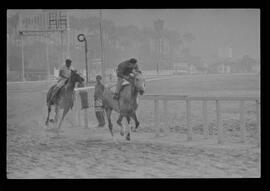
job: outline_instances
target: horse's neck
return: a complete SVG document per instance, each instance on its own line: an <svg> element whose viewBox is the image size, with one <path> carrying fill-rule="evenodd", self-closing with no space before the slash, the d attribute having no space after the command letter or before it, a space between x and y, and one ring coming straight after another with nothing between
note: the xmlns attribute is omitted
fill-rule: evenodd
<svg viewBox="0 0 270 191"><path fill-rule="evenodd" d="M136 101L138 94L138 92L137 92L135 87L133 86L135 85L129 84L127 87L127 89L129 93L127 94L130 99Z"/></svg>
<svg viewBox="0 0 270 191"><path fill-rule="evenodd" d="M70 90L72 93L75 87L75 82L73 82L69 80L66 85L66 91L68 91L69 92Z"/></svg>

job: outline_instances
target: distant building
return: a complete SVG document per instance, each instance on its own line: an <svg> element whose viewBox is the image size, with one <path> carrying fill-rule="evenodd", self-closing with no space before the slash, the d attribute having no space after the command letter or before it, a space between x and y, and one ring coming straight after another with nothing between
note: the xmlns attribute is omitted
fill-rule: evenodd
<svg viewBox="0 0 270 191"><path fill-rule="evenodd" d="M219 48L218 51L218 57L221 58L232 58L232 48L228 46L228 47L223 48Z"/></svg>
<svg viewBox="0 0 270 191"><path fill-rule="evenodd" d="M173 69L175 73L179 74L183 74L190 73L190 68L188 63L181 62L183 63L174 63L173 65Z"/></svg>

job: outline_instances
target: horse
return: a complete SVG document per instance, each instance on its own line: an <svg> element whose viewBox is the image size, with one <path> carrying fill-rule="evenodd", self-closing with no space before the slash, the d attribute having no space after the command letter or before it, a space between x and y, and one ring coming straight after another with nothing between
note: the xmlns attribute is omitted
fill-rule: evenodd
<svg viewBox="0 0 270 191"><path fill-rule="evenodd" d="M63 120L70 109L72 109L73 105L74 97L74 91L75 85L77 82L81 84L83 81L84 83L84 78L78 73L74 70L71 70L71 74L64 86L60 88L57 94L54 98L55 99L51 99L52 94L56 85L56 84L52 86L49 90L47 94L46 101L48 109L48 115L45 123L47 127L49 121L54 123L56 128L56 126L58 121L59 109L64 109L60 122L58 125L57 129L59 130L61 126ZM52 105L53 106L55 106L55 115L54 120L49 120Z"/></svg>
<svg viewBox="0 0 270 191"><path fill-rule="evenodd" d="M124 136L125 132L125 127L123 132L122 120L124 116L125 117L129 126L131 118L135 121L135 130L139 127L139 122L137 118L136 111L138 107L138 94L143 95L143 94L145 90L145 81L143 77L141 72L137 72L134 76L129 78L128 80L129 84L122 85L119 95L119 100L115 100L113 97L114 93L108 88L105 88L104 92L103 93L103 107L105 111L108 123L108 126L112 137L115 142L112 129L113 127L111 120L111 112L114 111L118 113L119 113L119 117L117 121L117 123L121 128L121 133L120 131L121 136ZM129 127L128 133L126 135L126 140L130 141L130 133L133 128Z"/></svg>

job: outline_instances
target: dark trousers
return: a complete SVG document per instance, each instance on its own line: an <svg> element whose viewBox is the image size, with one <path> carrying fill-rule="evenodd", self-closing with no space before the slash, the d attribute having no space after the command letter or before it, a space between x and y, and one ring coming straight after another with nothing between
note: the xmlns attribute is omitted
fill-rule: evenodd
<svg viewBox="0 0 270 191"><path fill-rule="evenodd" d="M101 108L96 108L95 115L96 113L96 117L98 121L98 126L104 126L105 124L104 112L102 108L100 109Z"/></svg>

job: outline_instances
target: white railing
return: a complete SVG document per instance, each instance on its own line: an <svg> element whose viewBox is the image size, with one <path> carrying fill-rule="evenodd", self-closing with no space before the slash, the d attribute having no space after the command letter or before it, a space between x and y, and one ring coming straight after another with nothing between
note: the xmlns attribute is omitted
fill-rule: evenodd
<svg viewBox="0 0 270 191"><path fill-rule="evenodd" d="M209 138L208 117L207 115L208 111L207 107L207 103L213 101L216 103L216 124L218 131L218 135L217 137L219 145L224 143L224 137L221 112L221 102L228 101L234 101L239 102L240 116L240 126L241 138L242 142L247 143L247 132L245 124L245 110L244 106L245 102L256 102L256 115L257 137L257 142L259 146L260 144L260 97L239 97L225 96L219 97L211 96L201 97L182 95L144 95L140 96L140 100L145 100L154 101L154 125L156 129L156 134L158 135L162 127L160 127L160 113L161 111L159 106L161 100L163 103L163 114L167 124L164 126L168 126L169 121L167 116L168 112L168 101L184 101L186 104L186 117L187 137L187 141L192 141L193 137L193 132L191 124L191 102L196 101L202 101L203 127L203 134L206 139ZM88 91L88 101L94 100L90 92L94 87L87 87L85 88L80 88L76 89L76 100L75 107L77 122L78 125L81 125L80 114L79 102L79 98L78 93L81 91ZM88 109L84 109L84 124L85 128L88 128Z"/></svg>
<svg viewBox="0 0 270 191"><path fill-rule="evenodd" d="M216 105L218 137L218 144L224 144L224 138L221 114L221 102L226 101L236 101L240 102L240 124L241 138L243 142L247 142L247 136L245 122L245 117L244 103L248 101L255 102L256 104L256 113L257 135L257 141L259 146L260 144L260 97L235 97L229 96L217 97L213 96L201 97L182 95L145 95L140 97L141 100L154 100L154 111L155 127L160 127L159 126L159 120L160 122L159 115L160 110L159 107L159 101L163 101L163 107L165 116L164 117L166 120L168 111L168 101L186 101L186 116L187 136L187 140L191 142L193 135L192 126L190 125L191 117L191 101L202 101L203 103L202 111L203 117L203 133L205 138L208 138L209 134L207 114L208 113L207 108L207 103L211 101L215 101ZM157 128L157 135L161 129Z"/></svg>

